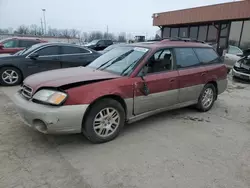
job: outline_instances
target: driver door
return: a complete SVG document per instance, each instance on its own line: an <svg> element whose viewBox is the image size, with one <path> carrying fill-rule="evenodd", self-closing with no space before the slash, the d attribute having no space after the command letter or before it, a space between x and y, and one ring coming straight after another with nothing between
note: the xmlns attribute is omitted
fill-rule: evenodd
<svg viewBox="0 0 250 188"><path fill-rule="evenodd" d="M27 68L27 70L29 73L30 74L38 73L39 72L57 69L61 68L61 61L59 51L59 46L47 46L37 51L31 53L37 53L38 55L38 57L34 59L29 58L29 56L27 56L28 59L26 64Z"/></svg>
<svg viewBox="0 0 250 188"><path fill-rule="evenodd" d="M157 52L151 57L146 65L148 70L145 76L141 77L135 85L134 92L134 111L135 115L136 115L163 108L166 108L178 103L179 86L178 73L174 68L174 61L173 54L171 49L164 49ZM148 94L145 93L145 84L148 90Z"/></svg>

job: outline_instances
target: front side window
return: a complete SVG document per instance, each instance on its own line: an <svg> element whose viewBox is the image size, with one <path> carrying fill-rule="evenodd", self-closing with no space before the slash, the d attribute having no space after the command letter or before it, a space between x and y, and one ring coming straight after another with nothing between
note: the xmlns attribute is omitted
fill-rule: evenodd
<svg viewBox="0 0 250 188"><path fill-rule="evenodd" d="M200 64L200 63L197 57L192 48L176 48L175 51L177 63L177 68L181 69L182 68L186 68L196 66Z"/></svg>
<svg viewBox="0 0 250 188"><path fill-rule="evenodd" d="M124 75L125 76L130 74L133 70L135 66L140 60L148 51L149 50L147 48L135 47L128 46L130 47L118 47L111 50L101 56L88 65L90 67L98 70L102 70L115 73L120 75Z"/></svg>
<svg viewBox="0 0 250 188"><path fill-rule="evenodd" d="M6 48L13 48L17 47L17 41L15 40L7 40L3 42L2 43L5 49Z"/></svg>
<svg viewBox="0 0 250 188"><path fill-rule="evenodd" d="M105 42L102 40L98 42L98 45L101 46L105 46Z"/></svg>
<svg viewBox="0 0 250 188"><path fill-rule="evenodd" d="M165 49L158 51L151 57L146 65L147 69L147 73L155 73L169 71L173 69L173 58L172 51L169 49Z"/></svg>
<svg viewBox="0 0 250 188"><path fill-rule="evenodd" d="M237 47L233 46L229 46L229 48L228 53L231 54L236 55L240 53L243 53L242 50L241 50Z"/></svg>
<svg viewBox="0 0 250 188"><path fill-rule="evenodd" d="M219 57L216 53L212 48L195 48L194 50L201 63L205 64L212 63L218 63L220 62Z"/></svg>
<svg viewBox="0 0 250 188"><path fill-rule="evenodd" d="M67 46L63 46L62 49L62 54L74 54L87 53L91 53L87 50L82 48L74 47Z"/></svg>
<svg viewBox="0 0 250 188"><path fill-rule="evenodd" d="M55 55L59 55L59 50L58 46L48 46L50 47L46 47L42 49L37 51L36 54L37 52L39 56L46 56Z"/></svg>

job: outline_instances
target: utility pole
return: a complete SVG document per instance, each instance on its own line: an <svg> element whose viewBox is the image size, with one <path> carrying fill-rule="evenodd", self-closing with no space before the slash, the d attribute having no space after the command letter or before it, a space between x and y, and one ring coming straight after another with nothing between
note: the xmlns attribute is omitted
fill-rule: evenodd
<svg viewBox="0 0 250 188"><path fill-rule="evenodd" d="M42 32L41 30L42 34L44 34L43 27L43 22L41 17L41 28Z"/></svg>
<svg viewBox="0 0 250 188"><path fill-rule="evenodd" d="M107 39L109 38L109 34L108 36L109 31L108 24L107 27Z"/></svg>
<svg viewBox="0 0 250 188"><path fill-rule="evenodd" d="M44 23L44 35L46 35L46 21L45 17L46 9L42 9L43 13Z"/></svg>

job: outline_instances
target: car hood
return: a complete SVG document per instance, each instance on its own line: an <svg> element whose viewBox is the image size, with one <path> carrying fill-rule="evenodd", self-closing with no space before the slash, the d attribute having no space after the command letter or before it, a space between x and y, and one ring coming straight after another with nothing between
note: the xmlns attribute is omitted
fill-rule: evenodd
<svg viewBox="0 0 250 188"><path fill-rule="evenodd" d="M24 84L32 88L34 93L37 89L38 89L42 87L59 87L70 84L82 82L87 81L99 80L117 78L121 77L121 76L107 72L93 69L92 68L84 67L74 67L76 68L71 68L61 69L43 72L29 76L24 80Z"/></svg>

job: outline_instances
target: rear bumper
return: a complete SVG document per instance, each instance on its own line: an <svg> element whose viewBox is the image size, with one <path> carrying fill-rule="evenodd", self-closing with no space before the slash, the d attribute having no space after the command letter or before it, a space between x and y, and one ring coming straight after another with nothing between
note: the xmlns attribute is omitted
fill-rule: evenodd
<svg viewBox="0 0 250 188"><path fill-rule="evenodd" d="M88 105L81 105L65 106L57 107L38 104L31 101L24 99L18 92L14 97L14 101L17 110L21 117L28 126L36 130L45 134L63 134L80 133L82 130L82 123L83 117L87 109Z"/></svg>
<svg viewBox="0 0 250 188"><path fill-rule="evenodd" d="M248 74L237 71L233 68L232 71L232 75L239 78L247 80L250 80L250 74Z"/></svg>

